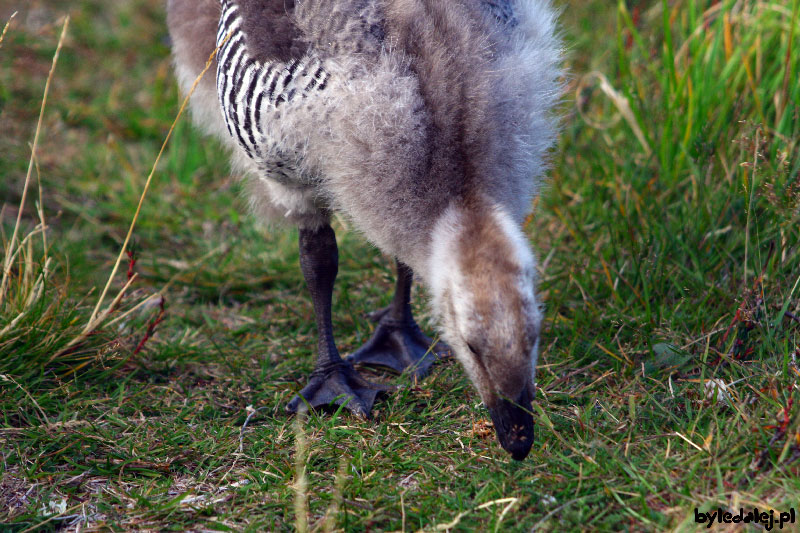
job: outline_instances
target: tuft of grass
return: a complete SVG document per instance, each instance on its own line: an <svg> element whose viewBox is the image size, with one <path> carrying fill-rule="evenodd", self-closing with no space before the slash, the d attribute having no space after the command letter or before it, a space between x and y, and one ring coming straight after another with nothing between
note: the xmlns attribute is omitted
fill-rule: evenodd
<svg viewBox="0 0 800 533"><path fill-rule="evenodd" d="M29 379L51 364L62 347L68 344L75 331L70 325L77 318L74 309L66 303L62 292L52 288L53 268L53 258L48 255L47 226L40 202L37 207L38 224L22 236L22 218L35 167L38 178L37 149L50 86L69 22L66 17L52 60L52 64L45 84L39 116L31 148L30 159L11 237L3 233L2 271L0 275L0 356L0 373L5 372ZM86 357L73 353L72 357L58 361L70 368ZM27 394L34 405L38 406L34 398L12 377L3 374L4 381L13 383ZM39 202L42 198L42 189L39 181ZM10 24L10 19L2 34L3 38ZM48 417L38 408L45 421ZM94 352L98 346L92 346Z"/></svg>
<svg viewBox="0 0 800 533"><path fill-rule="evenodd" d="M536 446L525 463L512 463L496 443L488 414L454 360L441 361L425 381L370 373L369 379L390 380L402 387L377 403L372 421L361 421L342 411L288 419L282 407L303 385L314 360L313 312L297 264L296 231L263 229L245 213L242 193L219 146L176 117L181 101L172 77L161 0L43 2L0 7L0 21L19 10L0 41L0 221L5 279L0 308L0 521L4 529L311 531L429 531L694 530L694 509L787 509L798 502L800 334L800 110L800 1L694 0L564 1L562 18L571 75L560 145L553 153L551 178L526 229L540 255L540 288L547 310L538 375ZM364 313L389 302L394 281L388 263L347 228L337 227L341 253L333 324L341 351L355 350L372 332ZM127 264L127 275L114 277L107 294L121 294L113 314L86 334L103 285ZM65 14L71 19L44 114L41 88L48 82ZM415 313L425 321L424 294L415 294ZM39 138L32 159L29 139Z"/></svg>
<svg viewBox="0 0 800 533"><path fill-rule="evenodd" d="M136 274L132 274L101 317L96 317L96 308L81 330L78 325L85 317L85 308L71 300L65 288L57 286L54 280L54 259L51 255L47 237L49 231L42 206L43 195L37 152L49 91L70 22L69 15L64 20L44 87L38 119L31 146L30 158L11 236L3 235L2 273L0 279L0 374L3 380L17 386L37 408L46 423L47 417L31 395L12 375L31 383L48 379L45 374L62 372L64 377L74 374L92 363L112 360L120 351L120 341L111 342L101 330L109 325L111 313L119 310L121 301ZM37 225L22 236L23 217L35 167L39 200L36 206ZM10 24L10 19L3 32L3 37ZM125 317L126 313L112 321L117 321Z"/></svg>

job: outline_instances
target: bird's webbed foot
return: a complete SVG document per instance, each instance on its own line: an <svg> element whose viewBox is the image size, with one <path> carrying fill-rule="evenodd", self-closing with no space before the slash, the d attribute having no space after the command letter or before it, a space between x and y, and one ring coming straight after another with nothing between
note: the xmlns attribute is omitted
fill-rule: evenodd
<svg viewBox="0 0 800 533"><path fill-rule="evenodd" d="M344 404L346 408L356 415L368 419L376 397L380 393L391 389L393 387L367 381L357 372L349 362L345 361L340 363L317 367L311 375L307 385L287 404L286 410L295 413L306 403L314 409L323 407Z"/></svg>
<svg viewBox="0 0 800 533"><path fill-rule="evenodd" d="M447 351L447 347L441 342L435 343L422 332L413 317L409 316L399 320L392 315L392 305L372 313L370 318L377 323L377 327L371 338L358 350L346 358L349 361L358 364L388 368L398 373L406 371L412 372L415 377L420 379L429 373L431 366L438 357Z"/></svg>

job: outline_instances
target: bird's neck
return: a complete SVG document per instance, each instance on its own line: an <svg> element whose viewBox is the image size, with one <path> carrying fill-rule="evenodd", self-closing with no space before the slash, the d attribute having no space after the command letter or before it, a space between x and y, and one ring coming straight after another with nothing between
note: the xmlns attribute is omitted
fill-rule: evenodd
<svg viewBox="0 0 800 533"><path fill-rule="evenodd" d="M482 293L504 286L514 293L532 291L535 274L535 261L527 238L521 229L504 208L487 200L453 203L446 209L435 223L431 236L428 255L420 273L430 292L435 309L440 316L447 313L444 302L465 299L473 301L486 301L489 297Z"/></svg>

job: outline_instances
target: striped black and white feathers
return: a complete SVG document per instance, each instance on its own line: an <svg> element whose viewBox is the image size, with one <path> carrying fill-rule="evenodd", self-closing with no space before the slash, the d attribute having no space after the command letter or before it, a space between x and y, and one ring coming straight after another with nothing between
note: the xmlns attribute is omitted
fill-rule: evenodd
<svg viewBox="0 0 800 533"><path fill-rule="evenodd" d="M319 58L311 51L298 58L289 58L286 62L276 58L257 59L248 47L241 12L236 2L223 0L216 42L218 53L216 76L220 106L229 134L253 162L263 177L276 180L289 186L300 180L296 152L280 147L280 139L273 137L264 123L262 114L265 109L277 110L282 103L292 102L296 98L302 98L312 91L325 89L328 76Z"/></svg>

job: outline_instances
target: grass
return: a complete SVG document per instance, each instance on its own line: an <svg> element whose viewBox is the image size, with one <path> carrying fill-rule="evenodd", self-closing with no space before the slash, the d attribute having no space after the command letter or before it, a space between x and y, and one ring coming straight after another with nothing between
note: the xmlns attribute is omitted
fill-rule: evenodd
<svg viewBox="0 0 800 533"><path fill-rule="evenodd" d="M19 9L0 45L0 224L5 262L14 248L0 319L0 530L76 529L436 531L695 530L694 509L752 507L784 511L798 502L800 306L800 1L568 1L562 19L571 74L563 130L549 181L527 230L542 262L540 290L548 308L538 375L536 444L525 463L512 463L497 444L485 410L455 361L442 361L422 383L376 374L406 386L378 403L371 422L342 413L315 415L297 423L282 412L312 367L315 335L310 304L297 263L296 231L265 231L249 216L221 149L181 119L157 169L133 235L133 257L126 256L102 309L119 293L121 299L102 323L86 328L123 243L151 167L179 108L160 0L40 2L0 7L0 26ZM389 262L346 228L339 225L341 263L335 296L334 325L342 351L354 350L372 333L363 313L389 302L393 282ZM66 13L72 18L51 83L25 204L20 207L43 92ZM427 318L423 294L415 294L417 314Z"/></svg>

